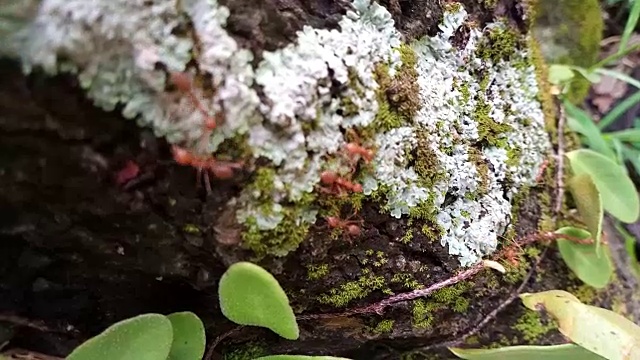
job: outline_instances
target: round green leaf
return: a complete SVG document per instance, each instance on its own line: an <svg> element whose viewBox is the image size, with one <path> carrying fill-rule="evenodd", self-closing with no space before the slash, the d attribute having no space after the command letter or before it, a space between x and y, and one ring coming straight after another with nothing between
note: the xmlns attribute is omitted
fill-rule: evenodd
<svg viewBox="0 0 640 360"><path fill-rule="evenodd" d="M471 360L567 360L571 359L590 360L604 360L604 358L594 353L574 344L561 344L563 345L541 346L516 346L487 349L472 349L450 348L448 349L459 358Z"/></svg>
<svg viewBox="0 0 640 360"><path fill-rule="evenodd" d="M568 66L560 64L551 64L548 69L548 79L550 83L557 85L566 82L570 80L575 76L573 70Z"/></svg>
<svg viewBox="0 0 640 360"><path fill-rule="evenodd" d="M256 360L349 360L351 359L326 356L315 356L293 355L269 355L271 356L266 356L255 359Z"/></svg>
<svg viewBox="0 0 640 360"><path fill-rule="evenodd" d="M595 288L602 288L607 285L613 273L613 266L610 257L609 251L598 251L596 244L579 244L569 240L563 239L558 239L557 243L561 255L566 264L576 275L581 280L585 283ZM586 239L590 238L590 233L584 230L571 227L564 227L555 232L577 238L582 239Z"/></svg>
<svg viewBox="0 0 640 360"><path fill-rule="evenodd" d="M295 340L299 337L299 331L295 316L285 293L275 278L268 272L259 266L248 262L241 262L231 265L223 275L219 284L219 297L221 310L226 317L237 324L266 327L286 339Z"/></svg>
<svg viewBox="0 0 640 360"><path fill-rule="evenodd" d="M640 327L622 316L608 310L584 304L571 294L560 290L552 290L543 292L530 294L521 294L520 297L527 308L539 311L544 310L556 319L558 330L576 344L609 360L621 360L640 359Z"/></svg>
<svg viewBox="0 0 640 360"><path fill-rule="evenodd" d="M167 360L201 360L205 352L206 340L204 325L200 319L196 315L191 312L178 312L167 316L171 323L173 331L173 340L170 351L169 356Z"/></svg>
<svg viewBox="0 0 640 360"><path fill-rule="evenodd" d="M570 161L571 167L575 175L587 174L590 175L601 196L602 203L605 210L618 219L626 223L631 223L636 221L640 214L640 201L634 185L623 167L612 160L602 155L587 149L581 149L567 153L566 155Z"/></svg>
<svg viewBox="0 0 640 360"><path fill-rule="evenodd" d="M172 328L171 323L165 316L158 314L144 314L114 324L98 335L86 341L73 351L66 359L71 360L94 360L98 359L121 360L167 360L172 342Z"/></svg>

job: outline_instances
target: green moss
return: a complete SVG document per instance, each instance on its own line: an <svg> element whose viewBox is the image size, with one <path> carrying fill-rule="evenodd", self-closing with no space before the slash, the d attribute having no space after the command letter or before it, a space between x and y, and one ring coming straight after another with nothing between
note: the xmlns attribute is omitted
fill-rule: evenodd
<svg viewBox="0 0 640 360"><path fill-rule="evenodd" d="M490 60L497 64L500 60L509 61L516 51L523 48L523 37L521 36L509 27L495 27L484 37L476 51L477 56L485 60Z"/></svg>
<svg viewBox="0 0 640 360"><path fill-rule="evenodd" d="M182 229L184 233L194 235L200 235L201 233L200 229L195 225L193 224L185 224Z"/></svg>
<svg viewBox="0 0 640 360"><path fill-rule="evenodd" d="M378 323L375 327L371 329L371 332L375 334L379 334L388 333L392 332L394 323L394 320L392 320L386 319L388 320L383 320Z"/></svg>
<svg viewBox="0 0 640 360"><path fill-rule="evenodd" d="M505 123L498 123L490 116L491 110L491 105L485 101L483 96L479 96L477 100L476 106L472 115L472 117L478 124L478 129L479 139L492 146L503 148L507 147L507 141L503 134L511 131L512 127Z"/></svg>
<svg viewBox="0 0 640 360"><path fill-rule="evenodd" d="M598 291L594 288L587 285L581 285L579 286L575 286L567 290L579 299L583 303L592 305L596 302L598 295Z"/></svg>
<svg viewBox="0 0 640 360"><path fill-rule="evenodd" d="M413 301L412 312L412 326L419 329L429 329L432 327L433 319L433 313L436 309L431 305L427 304L426 300L420 299Z"/></svg>
<svg viewBox="0 0 640 360"><path fill-rule="evenodd" d="M412 241L413 237L413 228L411 227L413 222L413 220L411 219L409 219L408 224L409 228L405 234L400 240L400 242L404 244L408 244Z"/></svg>
<svg viewBox="0 0 640 360"><path fill-rule="evenodd" d="M223 359L226 360L252 360L264 356L268 355L266 348L263 343L253 342L249 342L231 350L227 352L224 352Z"/></svg>
<svg viewBox="0 0 640 360"><path fill-rule="evenodd" d="M496 5L498 1L499 0L481 0L481 2L485 7L489 9L493 9Z"/></svg>
<svg viewBox="0 0 640 360"><path fill-rule="evenodd" d="M283 218L274 229L265 230L258 227L256 217L249 216L244 223L245 229L242 234L242 247L252 250L259 259L269 255L276 256L285 256L291 251L295 250L306 237L310 224L301 221L305 213L315 201L315 195L306 192L297 203L281 204L282 208L281 213ZM272 196L275 179L275 169L268 167L263 167L256 170L253 180L247 187L255 197L259 207L264 214L270 214L273 210L273 200Z"/></svg>
<svg viewBox="0 0 640 360"><path fill-rule="evenodd" d="M468 299L463 296L465 292L472 288L472 282L463 281L456 284L439 290L433 293L429 299L420 299L413 302L412 311L412 324L415 328L424 329L431 328L433 321L433 314L439 310L450 309L458 313L463 313L467 311L470 304Z"/></svg>
<svg viewBox="0 0 640 360"><path fill-rule="evenodd" d="M308 265L307 268L307 279L310 280L317 280L322 278L326 276L329 272L329 268L328 264L321 264L319 265Z"/></svg>
<svg viewBox="0 0 640 360"><path fill-rule="evenodd" d="M489 188L491 180L489 176L489 172L490 170L487 162L481 152L481 151L474 147L469 147L469 160L474 163L478 172L481 181L480 186L478 190L478 195L484 195L488 193Z"/></svg>
<svg viewBox="0 0 640 360"><path fill-rule="evenodd" d="M392 278L389 283L396 283L401 284L406 288L411 290L415 290L423 287L414 277L412 274L408 273L396 273Z"/></svg>
<svg viewBox="0 0 640 360"><path fill-rule="evenodd" d="M536 342L540 338L550 331L556 328L556 324L552 322L543 322L539 315L536 311L528 310L521 316L513 327L517 331L521 332L524 340L530 343Z"/></svg>
<svg viewBox="0 0 640 360"><path fill-rule="evenodd" d="M472 287L471 282L463 281L452 286L446 287L435 292L432 296L433 300L444 307L450 307L454 312L463 313L468 309L469 303L468 299L464 298L462 295Z"/></svg>
<svg viewBox="0 0 640 360"><path fill-rule="evenodd" d="M384 277L374 275L369 269L363 269L362 274L357 280L348 282L341 285L337 288L331 289L328 293L320 295L317 299L321 304L328 304L337 307L346 307L351 301L364 298L374 291L383 289L385 286L385 281Z"/></svg>
<svg viewBox="0 0 640 360"><path fill-rule="evenodd" d="M417 81L418 74L416 68L417 59L414 50L408 45L403 43L398 48L402 60L402 64L397 70L396 74L393 78L389 76L389 65L382 63L376 65L374 73L377 82L379 86L376 92L379 108L369 132L378 133L399 127L410 122L420 107L419 88Z"/></svg>

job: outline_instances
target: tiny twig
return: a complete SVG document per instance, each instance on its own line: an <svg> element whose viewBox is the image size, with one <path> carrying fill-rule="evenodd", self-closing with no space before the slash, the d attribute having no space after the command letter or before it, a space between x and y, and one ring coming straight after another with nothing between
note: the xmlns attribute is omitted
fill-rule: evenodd
<svg viewBox="0 0 640 360"><path fill-rule="evenodd" d="M559 214L562 208L564 191L564 185L563 181L564 171L564 131L566 116L564 108L560 105L560 112L557 127L557 137L556 172L556 192L555 203L553 209L553 222L556 223Z"/></svg>
<svg viewBox="0 0 640 360"><path fill-rule="evenodd" d="M391 296L378 302L368 305L354 308L338 313L329 313L301 315L296 318L300 320L322 319L340 317L347 317L360 314L369 314L373 313L381 315L387 307L395 303L404 302L427 296L438 290L455 284L472 277L485 268L484 263L479 263L470 268L440 282L433 284L429 287L424 289L420 289ZM594 242L590 239L582 239L562 234L550 232L544 232L526 236L515 242L512 246L520 247L540 241L548 242L560 239L564 239L578 243L585 244L591 244ZM499 260L510 247L506 247L493 258Z"/></svg>
<svg viewBox="0 0 640 360"><path fill-rule="evenodd" d="M515 301L524 290L546 254L548 248L545 248L543 251L533 264L531 268L522 281L519 287L506 299L502 302L493 310L488 314L469 331L457 339L441 343L430 345L419 350L428 350L445 347L450 347L458 345L465 341L468 338L478 333L487 325L496 318L498 314Z"/></svg>
<svg viewBox="0 0 640 360"><path fill-rule="evenodd" d="M210 345L205 356L204 356L203 360L211 360L213 357L214 352L215 348L219 345L220 342L228 337L233 335L240 331L240 330L244 328L244 326L238 326L218 336Z"/></svg>
<svg viewBox="0 0 640 360"><path fill-rule="evenodd" d="M35 360L65 360L62 358L48 355L27 350L21 349L13 349L8 351L1 354L9 359Z"/></svg>
<svg viewBox="0 0 640 360"><path fill-rule="evenodd" d="M38 330L44 332L57 332L50 328L45 325L40 321L34 321L20 317L15 315L5 314L0 314L0 322L6 322L17 326L26 327Z"/></svg>

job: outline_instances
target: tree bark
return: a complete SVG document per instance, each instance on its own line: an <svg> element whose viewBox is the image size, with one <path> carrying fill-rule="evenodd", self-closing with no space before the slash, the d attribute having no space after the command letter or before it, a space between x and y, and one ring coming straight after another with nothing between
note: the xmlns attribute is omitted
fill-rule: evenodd
<svg viewBox="0 0 640 360"><path fill-rule="evenodd" d="M455 344L563 343L563 338L545 326L547 320L529 316L514 294L549 289L569 289L585 301L620 311L635 321L640 321L637 280L631 272L623 242L610 224L606 233L617 267L617 279L603 291L590 290L569 273L553 244L538 242L507 259L509 273L504 276L486 268L474 276L422 300L397 302L380 313L311 317L374 304L394 293L409 292L416 284L426 287L457 275L459 264L439 242L428 241L419 224L385 215L374 200L366 200L359 215L364 221L360 237L333 237L322 219L312 226L301 245L284 257L270 256L258 258L239 241L242 230L229 214L228 200L239 195L252 178L251 171L244 171L231 180L215 180L211 195L196 186L195 170L174 163L167 142L116 113L95 109L72 76L47 77L39 72L24 77L17 62L3 59L0 70L0 330L5 329L10 348L23 348L62 357L78 344L118 320L147 312L193 311L206 321L209 342L221 337L213 355L225 359L245 359L273 353L322 354L361 359L398 359L411 353L415 358L452 358L445 347ZM285 341L260 328L237 328L220 314L217 298L217 282L227 265L239 260L255 260L274 274L287 292L298 315L312 318L300 319L301 337L297 342ZM319 28L336 28L348 5L341 1L260 1L228 0L220 2L231 10L227 28L240 45L251 50L258 60L262 52L280 49L295 40L296 33L304 24ZM445 5L431 1L380 1L388 9L405 41L436 35ZM551 182L532 188L519 207L514 240L539 232L543 215L564 216L550 213L544 196L554 201L556 162L547 169ZM504 0L488 8L483 1L465 0L463 5L480 26L504 16L515 30L526 32L522 1ZM369 269L386 284L354 296L347 306L333 306L316 300L347 282L372 281L362 269ZM400 241L412 228L414 236L411 242ZM317 268L328 263L327 271Z"/></svg>

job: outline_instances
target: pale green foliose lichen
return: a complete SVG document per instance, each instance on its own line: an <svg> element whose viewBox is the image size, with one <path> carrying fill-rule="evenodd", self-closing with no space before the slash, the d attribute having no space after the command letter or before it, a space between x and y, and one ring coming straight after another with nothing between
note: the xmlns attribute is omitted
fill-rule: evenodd
<svg viewBox="0 0 640 360"><path fill-rule="evenodd" d="M262 61L254 68L252 51L241 48L225 29L229 10L214 0L106 0L89 2L77 0L44 0L31 25L15 34L24 40L20 53L26 69L39 65L49 72L74 71L94 102L107 110L123 104L125 117L134 117L170 142L213 154L225 140L245 139L251 155L271 160L261 182L268 178L269 186L249 186L230 203L238 209L237 220L250 228L253 242L260 231L274 231L284 223L302 227L315 223L319 211L309 196L320 183L320 175L325 169L348 175L352 169L340 152L347 141L345 129L371 129L380 105L376 72L383 68L392 79L401 67L401 46L414 52L421 103L418 110L364 139L363 145L377 149L372 164L361 173L364 193L382 200L382 209L397 219L419 208L434 215L433 221L442 231L441 243L467 267L496 249L498 236L507 231L514 195L523 188L534 184L538 169L550 146L544 127L535 74L527 49L516 49L508 56L478 57L487 33L507 26L497 22L481 30L469 27L469 39L463 47L453 47L451 39L468 17L462 6L448 6L438 34L404 45L388 10L371 0L354 0L353 7L334 30L302 28L295 41L280 50L262 53ZM196 87L194 91L210 114L224 110L225 119L201 147L205 116L184 93L166 91L166 69L209 76L214 94ZM427 169L439 175L426 181L422 172L414 168L417 146L428 146L434 158Z"/></svg>

